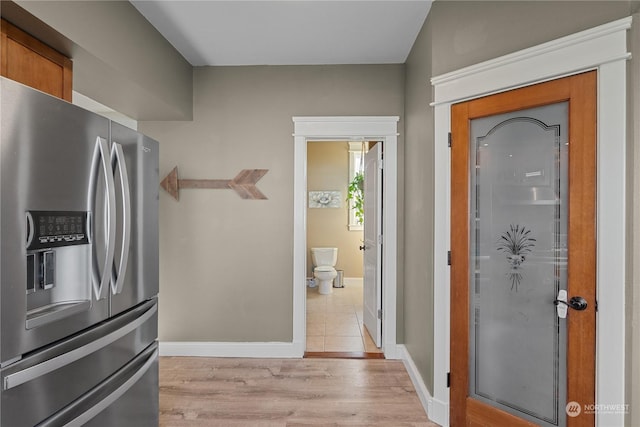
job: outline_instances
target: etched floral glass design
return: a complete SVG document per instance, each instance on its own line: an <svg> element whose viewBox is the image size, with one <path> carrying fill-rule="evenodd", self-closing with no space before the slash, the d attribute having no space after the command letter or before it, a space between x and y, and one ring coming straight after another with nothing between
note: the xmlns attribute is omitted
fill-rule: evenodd
<svg viewBox="0 0 640 427"><path fill-rule="evenodd" d="M524 226L511 224L509 230L500 235L497 245L497 249L505 253L510 269L509 276L511 284L511 290L518 291L518 286L522 280L521 266L525 261L528 254L534 249L536 240L535 238L531 237L531 231Z"/></svg>
<svg viewBox="0 0 640 427"><path fill-rule="evenodd" d="M553 302L560 289L567 289L567 200L568 106L567 102L471 120L470 197L470 360L469 393L473 398L543 426L566 426L566 324L557 315Z"/></svg>

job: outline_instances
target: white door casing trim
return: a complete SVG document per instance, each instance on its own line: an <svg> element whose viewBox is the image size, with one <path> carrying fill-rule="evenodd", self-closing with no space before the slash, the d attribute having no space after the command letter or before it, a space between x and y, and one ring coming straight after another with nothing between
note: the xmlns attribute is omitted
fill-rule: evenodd
<svg viewBox="0 0 640 427"><path fill-rule="evenodd" d="M294 259L293 274L293 343L297 353L303 356L306 344L306 217L307 145L307 141L365 140L369 139L383 142L385 172L383 186L383 204L384 208L383 225L383 269L382 290L383 296L382 349L387 359L395 359L399 357L396 340L397 224L398 147L397 145L399 116L343 116L339 117L293 117L294 130L294 236L293 255Z"/></svg>
<svg viewBox="0 0 640 427"><path fill-rule="evenodd" d="M626 100L626 62L630 57L626 45L627 31L631 26L632 18L628 17L521 51L432 78L431 82L434 87L435 127L434 172L435 176L434 263L434 381L430 418L443 426L449 426L449 390L446 384L446 376L449 371L450 341L450 277L446 254L450 247L450 152L447 143L450 126L450 106L455 103L534 84L594 69L598 70L598 99L597 220L597 298L598 308L596 328L596 404L601 405L623 405L625 401L625 322L624 295L625 273L625 190ZM624 425L624 411L597 411L596 425Z"/></svg>

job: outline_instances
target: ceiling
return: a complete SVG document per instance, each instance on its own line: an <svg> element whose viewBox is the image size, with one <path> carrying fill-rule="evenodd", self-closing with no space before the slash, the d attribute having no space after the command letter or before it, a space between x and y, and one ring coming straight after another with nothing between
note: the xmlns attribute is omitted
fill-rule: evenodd
<svg viewBox="0 0 640 427"><path fill-rule="evenodd" d="M189 1L167 0L130 0L134 7L194 66L277 65L366 64L404 63L430 9L431 0L359 0L351 1L329 0L261 0L257 1L239 0L232 1L212 0Z"/></svg>

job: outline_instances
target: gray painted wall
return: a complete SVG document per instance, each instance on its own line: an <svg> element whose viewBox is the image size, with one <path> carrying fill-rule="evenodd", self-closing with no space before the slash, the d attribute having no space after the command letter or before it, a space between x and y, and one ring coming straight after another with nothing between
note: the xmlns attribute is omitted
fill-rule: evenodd
<svg viewBox="0 0 640 427"><path fill-rule="evenodd" d="M202 67L194 70L194 120L190 122L138 122L141 131L160 141L160 174L164 177L176 164L183 178L232 178L242 169L262 168L270 170L257 185L269 199L262 201L244 201L230 190L184 190L178 203L162 191L160 202L160 302L159 337L161 341L288 342L292 341L293 211L293 116L354 115L403 115L404 97L404 65L381 65L376 66Z"/></svg>
<svg viewBox="0 0 640 427"><path fill-rule="evenodd" d="M630 15L631 1L445 1L435 1L430 12L433 38L433 76L438 75L552 40Z"/></svg>
<svg viewBox="0 0 640 427"><path fill-rule="evenodd" d="M429 172L433 165L433 110L428 104L432 97L429 81L431 77L533 46L630 15L638 9L638 2L620 1L494 1L436 1L406 63L405 146L405 228L412 233L405 233L404 292L404 330L405 344L423 377L429 390L433 390L433 320L429 308L433 306L433 284L431 275L423 266L434 258L431 247L423 242L433 236L433 175ZM633 402L640 408L640 400L637 396L640 374L634 370ZM627 350L628 360L637 359L637 350L632 354L628 346ZM633 105L637 105L637 71L633 87L636 97ZM638 246L640 233L634 229L634 240ZM629 70L637 70L637 62L631 61ZM637 289L639 274L635 271L634 282ZM629 145L638 145L637 134ZM638 221L636 206L634 222ZM635 35L639 23L635 22ZM633 270L633 263L629 263L629 269Z"/></svg>
<svg viewBox="0 0 640 427"><path fill-rule="evenodd" d="M431 13L418 36L406 64L404 180L405 184L404 221L405 232L404 241L404 261L403 265L404 281L403 309L404 315L404 342L428 387L432 390L433 378L434 333L433 326L433 252L434 178L433 169L434 161L433 144L434 126L433 109L428 105L432 98L430 79L432 75L432 22Z"/></svg>

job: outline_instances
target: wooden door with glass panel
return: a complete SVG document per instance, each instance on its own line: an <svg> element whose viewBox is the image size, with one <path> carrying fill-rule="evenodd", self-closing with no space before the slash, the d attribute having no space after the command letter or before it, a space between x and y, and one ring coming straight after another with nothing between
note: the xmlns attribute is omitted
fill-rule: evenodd
<svg viewBox="0 0 640 427"><path fill-rule="evenodd" d="M594 415L587 410L595 402L596 222L596 75L594 71L465 102L452 106L451 279L451 397L450 418L452 426L594 426Z"/></svg>

